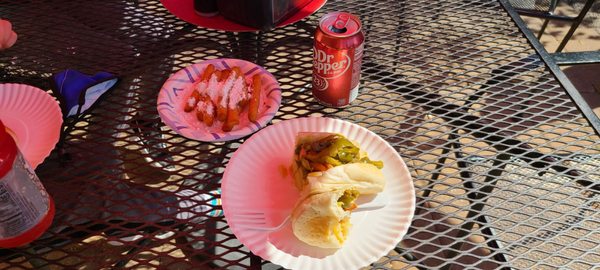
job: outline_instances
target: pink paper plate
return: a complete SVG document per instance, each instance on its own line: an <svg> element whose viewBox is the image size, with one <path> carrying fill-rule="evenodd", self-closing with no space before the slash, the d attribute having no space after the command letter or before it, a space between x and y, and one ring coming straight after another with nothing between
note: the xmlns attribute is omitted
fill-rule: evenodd
<svg viewBox="0 0 600 270"><path fill-rule="evenodd" d="M158 95L157 104L158 113L164 123L177 133L188 138L203 141L227 141L237 139L252 134L268 124L278 111L281 101L281 90L277 81L274 76L263 68L253 63L237 59L215 59L200 62L181 69L173 75L165 82ZM194 112L185 113L183 108L192 91L192 85L201 75L208 64L213 64L218 71L238 66L247 78L260 74L262 86L258 118L255 123L248 120L246 110L240 114L240 124L235 126L232 131L228 132L221 131L222 123L216 120L214 125L209 127L197 119Z"/></svg>
<svg viewBox="0 0 600 270"><path fill-rule="evenodd" d="M21 152L32 168L36 168L50 153L55 146L59 139L62 123L62 114L58 103L54 98L44 91L35 87L23 84L12 84L0 84L0 120L2 120L8 131L14 138Z"/></svg>
<svg viewBox="0 0 600 270"><path fill-rule="evenodd" d="M242 32L259 31L257 29L246 26L230 21L219 15L212 17L204 17L197 14L195 12L193 4L193 0L161 0L161 2L166 9L179 18L189 23L191 23L201 27L212 29L236 32ZM312 14L321 8L325 4L326 0L314 0L289 18L276 26L279 27L294 23Z"/></svg>
<svg viewBox="0 0 600 270"><path fill-rule="evenodd" d="M363 127L347 121L323 117L307 117L281 121L264 128L245 141L235 152L228 163L222 179L222 204L224 215L231 230L240 241L254 254L288 269L307 269L316 270L339 269L359 269L379 259L395 247L406 233L411 224L416 204L414 185L408 168L396 150L378 135ZM297 132L330 132L339 133L356 142L374 160L384 161L383 173L386 180L386 184L382 194L389 198L389 203L384 207L376 210L352 213L351 218L352 227L342 248L338 249L325 249L307 245L296 238L293 233L290 222L279 231L270 232L247 229L244 225L252 225L253 221L248 222L248 218L243 218L245 213L251 212L264 213L267 227L279 224L293 209L300 195L293 183L293 176L289 173L285 173L292 160Z"/></svg>

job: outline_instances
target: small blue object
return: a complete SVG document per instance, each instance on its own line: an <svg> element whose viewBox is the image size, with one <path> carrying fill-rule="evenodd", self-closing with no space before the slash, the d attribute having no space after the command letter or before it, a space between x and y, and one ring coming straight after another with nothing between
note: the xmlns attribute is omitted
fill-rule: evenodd
<svg viewBox="0 0 600 270"><path fill-rule="evenodd" d="M179 191L176 194L180 200L178 203L179 211L175 216L179 219L183 219L188 220L188 219L200 221L206 219L207 217L219 217L223 216L223 211L221 208L221 191L220 188L216 190L212 190L207 193L201 193L200 191L187 189Z"/></svg>
<svg viewBox="0 0 600 270"><path fill-rule="evenodd" d="M208 213L208 215L214 217L218 217L223 216L223 210L218 208L219 206L220 208L222 204L220 196L221 196L221 192L220 187L219 189L208 192L213 195L213 197L209 199L207 203L212 206L213 206L213 210Z"/></svg>
<svg viewBox="0 0 600 270"><path fill-rule="evenodd" d="M115 75L107 72L99 72L92 76L80 72L76 70L68 69L52 76L52 89L55 95L59 98L64 116L68 117L82 113L89 109L97 100L117 83L118 79Z"/></svg>

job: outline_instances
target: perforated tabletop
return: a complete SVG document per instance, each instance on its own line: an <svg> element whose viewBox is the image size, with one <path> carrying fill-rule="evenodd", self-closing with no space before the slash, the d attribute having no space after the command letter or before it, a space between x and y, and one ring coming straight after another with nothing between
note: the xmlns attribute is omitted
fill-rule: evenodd
<svg viewBox="0 0 600 270"><path fill-rule="evenodd" d="M417 207L411 228L394 250L368 267L377 269L554 268L590 269L600 264L600 214L598 207L600 148L593 126L598 124L551 60L540 58L538 43L531 44L500 2L488 0L408 1L330 1L316 13L299 22L267 32L233 33L199 28L175 17L157 1L2 1L0 17L10 20L19 37L15 46L0 53L0 82L26 83L49 91L49 76L69 68L92 74L101 70L118 74L120 82L91 112L72 124L74 128L65 136L64 156L55 151L35 170L56 203L57 211L53 225L40 239L25 247L0 251L0 269L111 269L115 268L206 269L280 268L251 254L232 234L223 216L213 216L221 206L211 206L229 158L246 138L224 143L203 143L182 137L163 124L156 111L156 95L167 78L181 68L208 58L240 58L262 65L278 79L282 89L282 104L272 123L303 116L325 116L354 122L382 136L401 154L409 169L416 189ZM341 109L322 107L311 96L312 49L314 28L322 14L342 10L361 17L366 36L360 95L349 107ZM180 216L182 200L205 209L191 216ZM205 200L191 200L201 193Z"/></svg>

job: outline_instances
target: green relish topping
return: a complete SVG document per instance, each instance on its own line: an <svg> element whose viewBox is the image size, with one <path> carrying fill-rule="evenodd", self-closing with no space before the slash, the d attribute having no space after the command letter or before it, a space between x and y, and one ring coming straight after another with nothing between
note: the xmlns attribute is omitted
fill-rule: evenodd
<svg viewBox="0 0 600 270"><path fill-rule="evenodd" d="M383 161L373 161L366 157L360 157L360 149L349 140L338 134L333 134L316 141L304 143L297 146L295 150L296 157L303 168L309 171L323 171L329 168L350 163L369 163L380 169L383 168Z"/></svg>
<svg viewBox="0 0 600 270"><path fill-rule="evenodd" d="M355 208L356 206L353 202L358 198L360 194L357 190L351 189L347 190L345 190L343 195L337 200L338 204L339 205L345 210L351 210Z"/></svg>

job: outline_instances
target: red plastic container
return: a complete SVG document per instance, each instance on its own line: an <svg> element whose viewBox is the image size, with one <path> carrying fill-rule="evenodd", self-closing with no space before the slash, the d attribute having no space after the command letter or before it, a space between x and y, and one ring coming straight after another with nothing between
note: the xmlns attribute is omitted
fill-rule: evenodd
<svg viewBox="0 0 600 270"><path fill-rule="evenodd" d="M218 11L221 15L229 20L234 21L243 25L259 29L266 31L275 28L275 26L289 18L302 9L312 1L310 0L225 0L218 0Z"/></svg>
<svg viewBox="0 0 600 270"><path fill-rule="evenodd" d="M9 248L18 247L29 243L36 239L44 233L51 224L55 213L54 203L52 199L48 194L34 172L27 163L18 149L14 140L7 132L2 122L0 120L0 248Z"/></svg>
<svg viewBox="0 0 600 270"><path fill-rule="evenodd" d="M355 16L349 13L343 12L334 12L326 14L322 17L314 36L313 79L312 94L321 103L330 107L343 107L349 104L357 97L359 89L360 73L362 61L365 37L363 33L360 20Z"/></svg>

